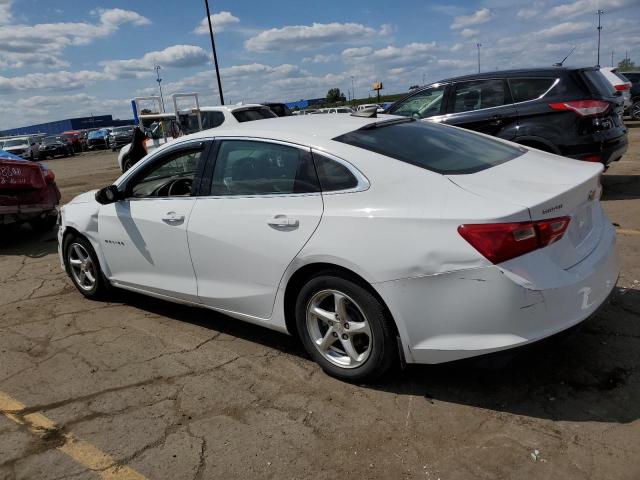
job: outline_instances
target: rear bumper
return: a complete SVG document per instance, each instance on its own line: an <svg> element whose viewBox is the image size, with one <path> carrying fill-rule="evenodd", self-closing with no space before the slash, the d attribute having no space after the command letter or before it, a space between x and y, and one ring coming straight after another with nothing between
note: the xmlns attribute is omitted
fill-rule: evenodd
<svg viewBox="0 0 640 480"><path fill-rule="evenodd" d="M376 288L386 302L396 320L405 349L406 360L410 363L441 363L508 349L535 342L567 329L592 316L608 297L615 286L619 272L613 225L608 224L597 247L582 262L566 271L572 281L544 290L534 290L521 286L498 267L493 266L375 284Z"/></svg>
<svg viewBox="0 0 640 480"><path fill-rule="evenodd" d="M602 164L607 165L614 161L618 161L626 153L628 146L628 139L626 133L616 138L592 143L585 145L585 148L579 153L568 155L571 158L594 161L593 158L597 157Z"/></svg>

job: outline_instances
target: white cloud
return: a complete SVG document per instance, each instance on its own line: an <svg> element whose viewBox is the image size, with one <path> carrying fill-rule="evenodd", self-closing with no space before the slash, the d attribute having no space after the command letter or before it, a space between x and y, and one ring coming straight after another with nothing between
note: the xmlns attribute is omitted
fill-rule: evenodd
<svg viewBox="0 0 640 480"><path fill-rule="evenodd" d="M72 72L66 71L43 73L32 73L20 76L10 77L0 76L0 93L9 93L32 90L68 90L77 89L105 78L103 72L89 71L85 70Z"/></svg>
<svg viewBox="0 0 640 480"><path fill-rule="evenodd" d="M229 27L240 22L240 19L227 11L222 11L211 15L210 17L214 34L223 31ZM194 29L193 33L200 34L209 34L209 29L206 15L201 21L199 25Z"/></svg>
<svg viewBox="0 0 640 480"><path fill-rule="evenodd" d="M460 32L461 37L464 38L469 38L474 36L478 34L480 32L477 30L466 28Z"/></svg>
<svg viewBox="0 0 640 480"><path fill-rule="evenodd" d="M11 9L11 0L0 0L0 25L11 24L13 20Z"/></svg>
<svg viewBox="0 0 640 480"><path fill-rule="evenodd" d="M101 62L107 75L113 78L140 78L145 76L152 75L154 66L159 65L163 68L186 67L191 67L206 64L209 60L209 55L202 47L191 45L174 45L159 51L154 51L146 53L143 57L135 59L117 60L110 60Z"/></svg>
<svg viewBox="0 0 640 480"><path fill-rule="evenodd" d="M547 16L551 18L573 18L578 16L587 14L592 15L599 9L604 9L608 12L622 7L634 1L637 3L637 0L631 0L631 2L623 0L578 0L571 3L562 4L552 8L548 12Z"/></svg>
<svg viewBox="0 0 640 480"><path fill-rule="evenodd" d="M288 26L281 28L274 28L260 32L259 34L247 40L244 45L247 50L254 52L281 51L293 50L297 51L310 49L337 43L346 43L368 39L377 35L376 29L355 23L332 23L326 24L314 23L310 26Z"/></svg>
<svg viewBox="0 0 640 480"><path fill-rule="evenodd" d="M453 29L458 29L463 28L474 25L477 25L488 22L492 17L491 11L487 8L483 8L478 10L474 13L470 15L463 15L455 17L453 22L450 27Z"/></svg>
<svg viewBox="0 0 640 480"><path fill-rule="evenodd" d="M26 62L20 55L31 54L30 60L40 65L49 66L59 66L65 64L61 54L65 48L76 45L86 45L98 38L104 38L116 32L123 24L148 25L151 21L135 12L121 9L101 9L91 12L99 17L98 23L76 22L45 23L32 25L17 24L5 25L0 25L0 63L11 66L18 66ZM6 8L11 3L0 4ZM45 52L50 58L43 57Z"/></svg>
<svg viewBox="0 0 640 480"><path fill-rule="evenodd" d="M334 54L319 54L312 56L308 57L304 57L302 61L304 63L327 63L332 62L338 60L338 56Z"/></svg>
<svg viewBox="0 0 640 480"><path fill-rule="evenodd" d="M374 52L371 47L358 47L356 48L350 48L346 49L342 52L342 56L346 58L355 58L367 56Z"/></svg>
<svg viewBox="0 0 640 480"><path fill-rule="evenodd" d="M394 33L395 29L391 24L383 24L380 29L380 32L379 32L381 36L386 36L390 35Z"/></svg>

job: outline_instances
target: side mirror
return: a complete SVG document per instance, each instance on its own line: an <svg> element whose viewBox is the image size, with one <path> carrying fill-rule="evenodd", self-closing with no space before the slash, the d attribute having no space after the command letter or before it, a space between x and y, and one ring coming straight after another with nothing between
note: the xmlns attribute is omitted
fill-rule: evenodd
<svg viewBox="0 0 640 480"><path fill-rule="evenodd" d="M110 185L97 191L95 195L95 198L97 202L104 205L114 203L120 199L122 195L118 189L115 185Z"/></svg>

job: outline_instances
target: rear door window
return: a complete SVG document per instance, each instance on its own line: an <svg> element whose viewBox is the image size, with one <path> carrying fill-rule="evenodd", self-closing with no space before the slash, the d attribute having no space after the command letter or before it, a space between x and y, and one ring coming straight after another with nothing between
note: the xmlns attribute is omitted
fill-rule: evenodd
<svg viewBox="0 0 640 480"><path fill-rule="evenodd" d="M553 85L556 80L555 78L511 78L507 80L515 103L537 99L543 96Z"/></svg>
<svg viewBox="0 0 640 480"><path fill-rule="evenodd" d="M501 106L511 102L507 100L503 79L488 79L486 80L477 80L457 83L454 87L455 89L453 105L450 112L457 113L478 110L488 108Z"/></svg>
<svg viewBox="0 0 640 480"><path fill-rule="evenodd" d="M511 145L464 130L428 122L406 120L401 123L380 123L374 128L371 123L365 127L334 138L334 140L387 156L391 158L442 174L467 174L481 171L506 162L525 153L525 149Z"/></svg>
<svg viewBox="0 0 640 480"><path fill-rule="evenodd" d="M255 109L250 109L237 111L233 112L233 115L236 119L240 123L244 122L277 117L278 116L268 108L257 108Z"/></svg>
<svg viewBox="0 0 640 480"><path fill-rule="evenodd" d="M354 174L344 165L323 155L314 152L313 157L321 187L323 192L328 192L352 189L358 186L358 181Z"/></svg>

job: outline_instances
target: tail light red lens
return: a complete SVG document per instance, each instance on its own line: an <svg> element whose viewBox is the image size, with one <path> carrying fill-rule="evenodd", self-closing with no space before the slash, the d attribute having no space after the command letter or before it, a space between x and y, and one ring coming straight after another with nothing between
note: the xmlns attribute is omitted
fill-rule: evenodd
<svg viewBox="0 0 640 480"><path fill-rule="evenodd" d="M55 175L53 171L49 169L41 169L43 170L43 174L45 181L49 184L53 183L55 180Z"/></svg>
<svg viewBox="0 0 640 480"><path fill-rule="evenodd" d="M594 162L601 162L602 160L602 155L598 154L594 154L596 155L589 155L581 158L581 160L585 161Z"/></svg>
<svg viewBox="0 0 640 480"><path fill-rule="evenodd" d="M624 84L619 84L614 86L615 90L619 91L623 91L630 90L631 85L630 83L626 83Z"/></svg>
<svg viewBox="0 0 640 480"><path fill-rule="evenodd" d="M586 116L602 114L609 108L609 103L605 101L595 100L581 100L577 101L569 101L549 104L549 107L554 110L567 111L573 111L580 116Z"/></svg>
<svg viewBox="0 0 640 480"><path fill-rule="evenodd" d="M570 222L570 217L566 216L541 221L491 224L466 224L458 226L458 231L461 236L493 264L497 264L544 247L560 240L566 231Z"/></svg>

